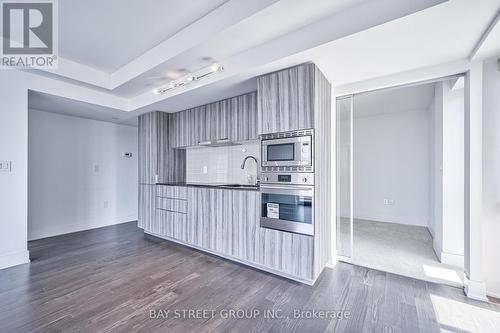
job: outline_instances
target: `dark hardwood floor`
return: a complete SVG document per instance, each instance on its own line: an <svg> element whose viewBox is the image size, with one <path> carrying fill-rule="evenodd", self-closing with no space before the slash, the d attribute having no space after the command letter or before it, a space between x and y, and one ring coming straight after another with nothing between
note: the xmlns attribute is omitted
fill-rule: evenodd
<svg viewBox="0 0 500 333"><path fill-rule="evenodd" d="M500 306L467 300L460 289L420 281L361 267L341 263L323 273L314 287L304 285L156 238L145 236L134 222L29 242L32 263L0 271L0 332L265 332L437 332L441 330L452 332L498 332L500 325ZM334 318L310 319L314 310ZM302 311L302 318L293 318L297 311Z"/></svg>

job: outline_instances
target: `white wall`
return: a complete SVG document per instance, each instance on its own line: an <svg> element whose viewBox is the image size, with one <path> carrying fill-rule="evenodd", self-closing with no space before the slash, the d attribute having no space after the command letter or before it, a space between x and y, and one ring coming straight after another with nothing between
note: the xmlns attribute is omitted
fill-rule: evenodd
<svg viewBox="0 0 500 333"><path fill-rule="evenodd" d="M452 90L452 81L447 81L436 83L434 102L429 109L429 116L431 132L430 139L430 194L429 229L433 237L433 247L436 254L442 263L463 267L464 241L464 115L464 88Z"/></svg>
<svg viewBox="0 0 500 333"><path fill-rule="evenodd" d="M498 297L500 297L500 129L500 73L497 68L496 59L484 62L483 73L483 271L484 277L488 294Z"/></svg>
<svg viewBox="0 0 500 333"><path fill-rule="evenodd" d="M27 151L28 140L27 111L27 90L12 83L10 71L2 70L0 78L0 160L12 162L11 172L0 172L0 269L19 264L29 262L29 254L27 250L27 163L28 156Z"/></svg>
<svg viewBox="0 0 500 333"><path fill-rule="evenodd" d="M0 172L0 269L6 267L29 262L29 254L27 250L28 176L28 88L41 92L123 110L128 108L130 103L124 98L86 87L78 86L68 82L55 80L25 71L9 70L1 70L0 75L0 160L7 160L12 162L12 172Z"/></svg>
<svg viewBox="0 0 500 333"><path fill-rule="evenodd" d="M452 81L447 81L442 83L443 89L443 125L442 176L443 185L442 186L442 213L443 229L442 233L443 237L442 252L438 256L443 263L460 267L463 267L464 243L464 132L464 88L452 90Z"/></svg>
<svg viewBox="0 0 500 333"><path fill-rule="evenodd" d="M219 183L242 184L254 184L257 170L257 164L252 160L247 160L244 171L240 168L245 157L250 155L256 157L260 164L260 157L259 155L260 149L258 141L251 141L241 145L221 147L210 147L191 149L187 150L186 157L186 181L189 183Z"/></svg>
<svg viewBox="0 0 500 333"><path fill-rule="evenodd" d="M29 184L28 239L35 239L108 225L137 220L137 185L138 181L137 158L137 128L128 126L38 111L29 110L29 173L28 178ZM133 158L126 158L120 155L125 152L133 152Z"/></svg>
<svg viewBox="0 0 500 333"><path fill-rule="evenodd" d="M423 226L427 226L429 210L429 123L427 110L410 111L382 114L368 117L354 118L354 188L354 218ZM384 199L394 200L394 205L384 205Z"/></svg>
<svg viewBox="0 0 500 333"><path fill-rule="evenodd" d="M435 252L439 257L442 251L443 227L443 213L442 209L443 201L443 176L442 172L443 162L443 82L438 82L435 86L435 91L434 100L428 111L431 131L429 144L430 146L430 159L429 164L430 172L430 193L429 216L429 229L433 237L433 247Z"/></svg>

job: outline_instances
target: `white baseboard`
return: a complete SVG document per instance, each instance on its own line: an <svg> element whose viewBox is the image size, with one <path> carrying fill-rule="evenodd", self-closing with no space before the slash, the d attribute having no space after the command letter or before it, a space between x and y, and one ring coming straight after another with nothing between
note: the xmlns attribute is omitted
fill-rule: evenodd
<svg viewBox="0 0 500 333"><path fill-rule="evenodd" d="M353 217L355 219L366 220L370 221L383 222L399 224L415 226L428 227L427 220L421 220L417 218L402 217L394 216L387 216L379 215L365 214L361 213L357 214Z"/></svg>
<svg viewBox="0 0 500 333"><path fill-rule="evenodd" d="M449 253L442 251L440 256L440 260L442 264L450 265L451 266L458 267L463 269L464 267L464 256L462 255L455 254Z"/></svg>
<svg viewBox="0 0 500 333"><path fill-rule="evenodd" d="M29 252L28 250L24 250L3 255L0 256L0 269L8 268L9 267L16 266L21 264L25 264L30 262L29 256Z"/></svg>
<svg viewBox="0 0 500 333"><path fill-rule="evenodd" d="M500 293L489 291L487 290L486 292L487 296L493 297L499 299L500 299Z"/></svg>
<svg viewBox="0 0 500 333"><path fill-rule="evenodd" d="M107 226L119 224L137 220L137 214L131 214L133 215L122 216L110 219L106 219L105 221L99 220L85 221L85 223L65 224L61 224L45 226L44 227L34 226L31 229L28 223L28 237L30 241L39 239L61 235L80 231L89 230L99 228Z"/></svg>
<svg viewBox="0 0 500 333"><path fill-rule="evenodd" d="M489 302L488 301L486 294L486 290L484 282L480 281L470 280L466 277L465 280L465 286L464 290L466 295L470 298L476 300L485 302Z"/></svg>

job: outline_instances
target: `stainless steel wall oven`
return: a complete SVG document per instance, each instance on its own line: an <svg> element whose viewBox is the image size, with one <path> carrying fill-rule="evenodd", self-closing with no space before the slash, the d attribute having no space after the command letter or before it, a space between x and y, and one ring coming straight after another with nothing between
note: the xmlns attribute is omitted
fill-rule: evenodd
<svg viewBox="0 0 500 333"><path fill-rule="evenodd" d="M308 235L314 234L314 129L304 130L261 135L261 154L262 158L261 167L261 227L269 228Z"/></svg>

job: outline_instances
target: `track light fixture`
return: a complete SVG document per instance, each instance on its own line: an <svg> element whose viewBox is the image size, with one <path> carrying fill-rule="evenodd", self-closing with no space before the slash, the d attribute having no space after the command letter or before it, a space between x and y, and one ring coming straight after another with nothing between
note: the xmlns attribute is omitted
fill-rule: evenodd
<svg viewBox="0 0 500 333"><path fill-rule="evenodd" d="M170 82L168 86L154 89L153 92L156 94L164 94L175 89L185 86L191 82L198 81L202 79L224 70L223 66L217 63L213 63L210 67L203 70L198 71L198 74L189 74L182 77L176 80Z"/></svg>

